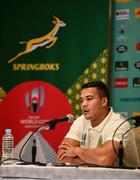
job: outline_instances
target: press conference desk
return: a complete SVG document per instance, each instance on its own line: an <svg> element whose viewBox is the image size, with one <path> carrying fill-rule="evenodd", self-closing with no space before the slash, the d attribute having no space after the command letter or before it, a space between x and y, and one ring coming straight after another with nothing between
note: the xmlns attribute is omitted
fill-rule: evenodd
<svg viewBox="0 0 140 180"><path fill-rule="evenodd" d="M20 180L40 180L47 179L45 180L56 179L97 179L140 179L140 169L123 169L115 168L117 169L111 168L89 167L67 167L61 166L63 167L45 166L23 165L2 165L4 166L0 166L0 180L15 180L13 179Z"/></svg>

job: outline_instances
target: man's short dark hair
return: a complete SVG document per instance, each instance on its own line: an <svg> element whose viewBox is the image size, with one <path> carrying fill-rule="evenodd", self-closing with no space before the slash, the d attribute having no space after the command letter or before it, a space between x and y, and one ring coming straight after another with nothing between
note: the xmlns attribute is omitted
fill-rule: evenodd
<svg viewBox="0 0 140 180"><path fill-rule="evenodd" d="M82 89L87 88L94 87L98 89L100 93L100 96L103 97L107 97L109 101L109 92L107 87L106 84L99 80L94 80L96 81L91 81L87 83L82 85Z"/></svg>

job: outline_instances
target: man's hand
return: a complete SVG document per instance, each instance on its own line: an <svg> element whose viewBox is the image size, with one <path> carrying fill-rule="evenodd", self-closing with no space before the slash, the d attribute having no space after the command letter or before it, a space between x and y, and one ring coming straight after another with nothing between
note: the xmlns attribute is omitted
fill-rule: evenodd
<svg viewBox="0 0 140 180"><path fill-rule="evenodd" d="M65 138L59 147L57 155L57 161L63 163L69 163L75 165L82 165L86 163L80 159L75 153L77 148L81 147L80 146L80 145L79 141L74 140L69 138Z"/></svg>
<svg viewBox="0 0 140 180"><path fill-rule="evenodd" d="M70 144L68 143L64 143L59 146L60 151L58 157L60 160L61 160L66 157L71 157L72 158L77 156L75 153L75 151L76 147L74 147Z"/></svg>

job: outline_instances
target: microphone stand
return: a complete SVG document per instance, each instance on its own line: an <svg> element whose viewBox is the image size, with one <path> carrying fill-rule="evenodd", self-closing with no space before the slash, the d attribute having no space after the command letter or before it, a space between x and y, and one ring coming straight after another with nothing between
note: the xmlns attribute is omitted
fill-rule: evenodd
<svg viewBox="0 0 140 180"><path fill-rule="evenodd" d="M130 119L127 119L123 121L116 129L113 134L112 139L112 146L114 151L116 155L117 157L118 155L118 154L115 148L114 142L114 138L117 131L123 124L129 120Z"/></svg>
<svg viewBox="0 0 140 180"><path fill-rule="evenodd" d="M55 128L57 122L50 121L43 123L43 124L34 130L33 132L25 142L22 147L19 153L19 160L25 163L26 164L33 164L31 163L36 164L37 164L35 161L37 149L36 144L36 138L33 139L32 154L32 163L29 162L22 159L22 152L25 146L31 137L40 130L41 130L42 127L46 126L47 128L45 129L50 130L51 130Z"/></svg>
<svg viewBox="0 0 140 180"><path fill-rule="evenodd" d="M36 134L33 140L32 151L32 163L35 164L36 162L36 155L37 151L36 140L37 134Z"/></svg>
<svg viewBox="0 0 140 180"><path fill-rule="evenodd" d="M123 141L120 141L120 144L121 146L118 153L119 159L119 167L123 167L123 162L124 152Z"/></svg>
<svg viewBox="0 0 140 180"><path fill-rule="evenodd" d="M25 163L26 164L31 164L31 163L22 159L22 152L25 146L29 140L35 133L39 131L39 129L41 129L44 125L45 127L46 123L43 124L33 131L33 132L25 142L22 147L19 153L19 160ZM37 153L36 146L36 139L33 140L32 153L32 162L35 163L36 151ZM51 129L50 128L50 127L51 126L47 125L47 130Z"/></svg>
<svg viewBox="0 0 140 180"><path fill-rule="evenodd" d="M130 127L129 129L124 132L122 136L122 140L120 142L121 147L120 147L118 155L119 157L119 166L122 167L123 167L123 162L124 152L123 141L124 137L126 134L127 133L132 129L135 127Z"/></svg>
<svg viewBox="0 0 140 180"><path fill-rule="evenodd" d="M59 118L49 121L45 122L40 126L33 131L33 132L25 142L22 147L19 153L19 160L25 163L30 164L30 162L24 161L22 158L22 152L25 146L31 137L42 128L46 126L47 128L45 129L50 130L55 129L55 127L58 122L65 121L65 119L70 121L73 120L73 117L70 113L69 115L65 116L67 117ZM35 161L37 149L36 144L36 139L35 137L33 141L32 152L32 162L33 164L36 163Z"/></svg>
<svg viewBox="0 0 140 180"><path fill-rule="evenodd" d="M112 146L114 151L117 157L118 155L119 158L119 167L123 167L123 161L124 153L123 140L126 133L135 127L136 127L140 126L140 116L133 116L135 117L131 117L127 119L126 119L118 126L114 132L113 136L112 137ZM135 120L133 125L135 125L131 127L123 133L122 138L122 140L120 142L121 148L120 146L119 152L116 151L114 143L114 138L117 131L126 121L127 123L129 119L130 120L131 119Z"/></svg>

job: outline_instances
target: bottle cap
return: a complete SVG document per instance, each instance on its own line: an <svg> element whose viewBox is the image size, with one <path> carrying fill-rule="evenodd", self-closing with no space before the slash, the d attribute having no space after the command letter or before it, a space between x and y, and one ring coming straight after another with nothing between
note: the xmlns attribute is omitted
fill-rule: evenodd
<svg viewBox="0 0 140 180"><path fill-rule="evenodd" d="M5 129L5 133L7 134L11 134L11 129Z"/></svg>

